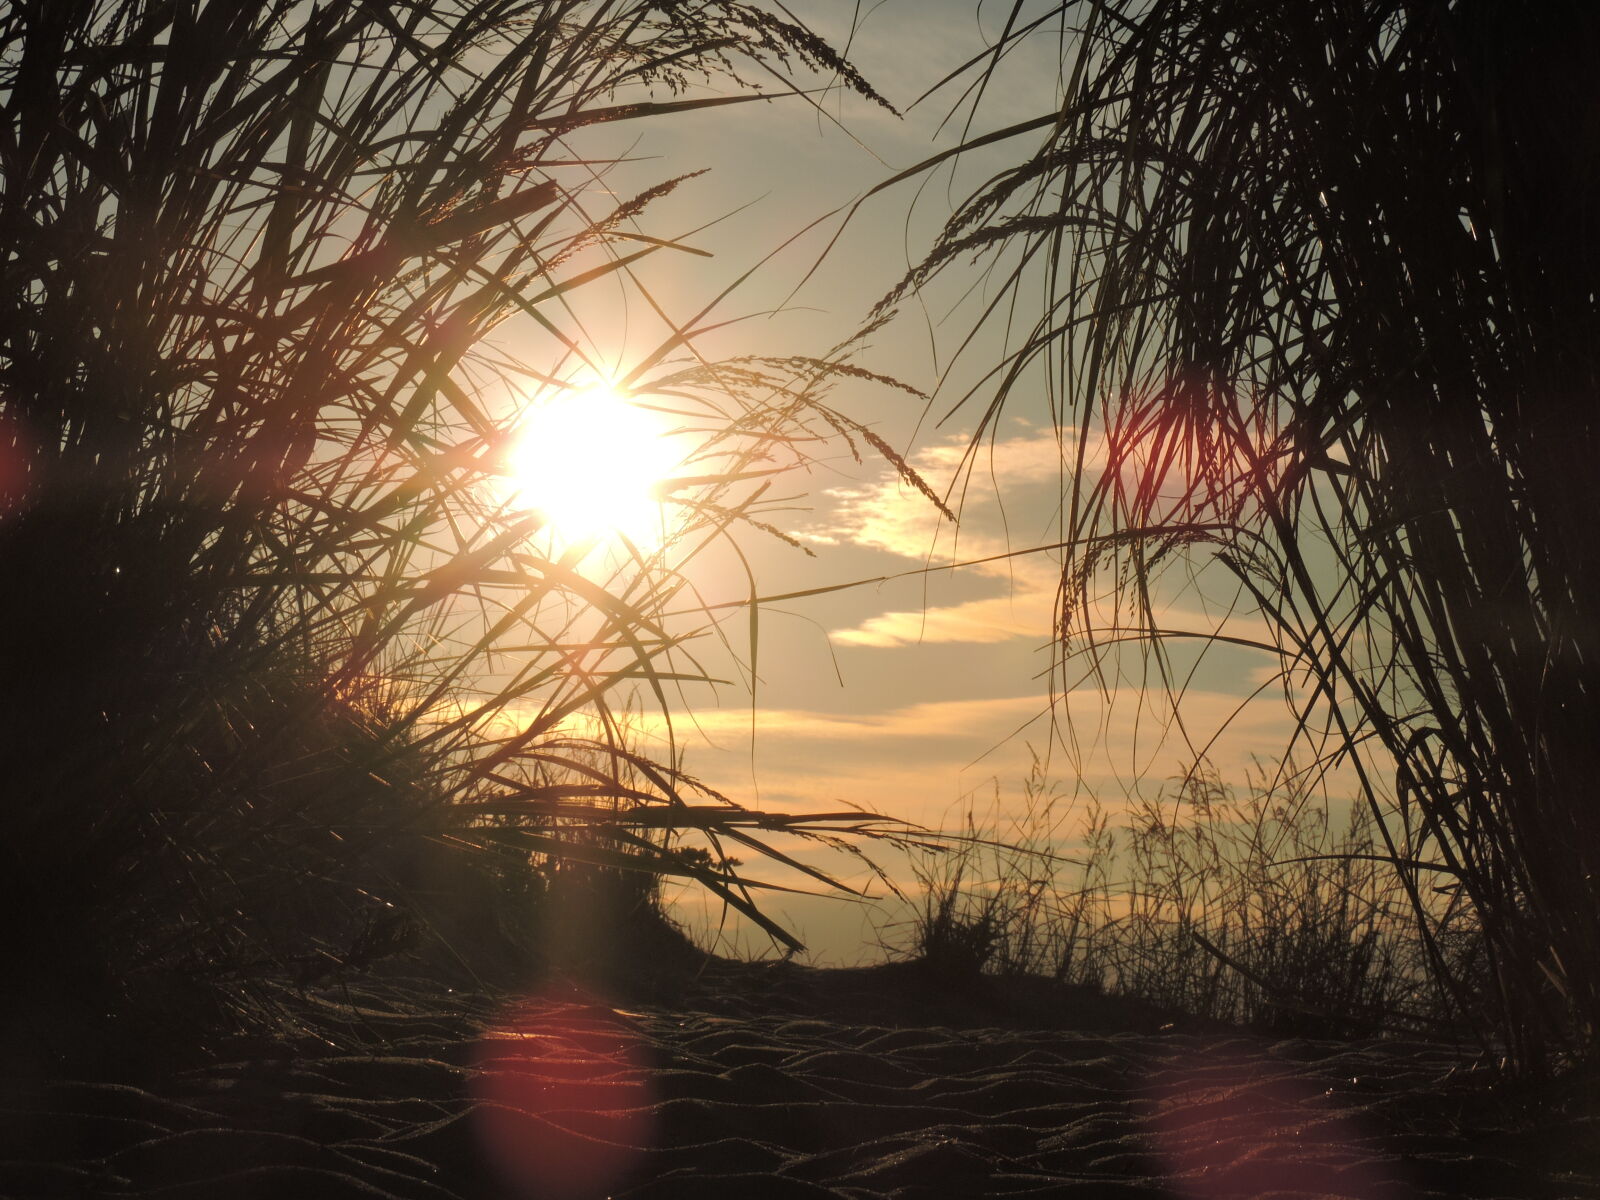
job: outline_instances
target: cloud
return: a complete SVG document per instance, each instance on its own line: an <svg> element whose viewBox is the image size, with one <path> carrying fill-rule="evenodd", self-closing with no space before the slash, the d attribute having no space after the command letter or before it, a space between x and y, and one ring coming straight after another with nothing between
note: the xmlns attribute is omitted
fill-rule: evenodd
<svg viewBox="0 0 1600 1200"><path fill-rule="evenodd" d="M1023 713L1035 713L1048 707L1047 701L1038 696L996 699L928 701L873 713L855 714L803 709L722 709L698 711L678 716L673 723L680 735L695 727L708 738L747 737L753 724L763 738L881 741L887 738L941 738L971 735L993 723L996 713L1004 719ZM658 713L638 718L638 729L645 734L664 735L667 722Z"/></svg>
<svg viewBox="0 0 1600 1200"><path fill-rule="evenodd" d="M968 568L976 573L994 575L997 569L1011 571L1005 592L955 604L910 611L893 610L869 617L853 626L829 631L836 645L885 649L931 643L990 645L1018 638L1041 644L1053 639L1059 610L1060 565L1053 556L1042 555ZM1156 595L1152 624L1169 640L1224 638L1239 644L1272 645L1271 629L1258 611L1211 610L1186 598L1165 603ZM1090 597L1086 610L1073 608L1072 629L1079 634L1088 626L1099 643L1145 639L1145 622L1110 595ZM1258 669L1254 684L1278 674L1276 663Z"/></svg>
<svg viewBox="0 0 1600 1200"><path fill-rule="evenodd" d="M1020 553L1007 526L1002 500L1023 497L1017 511L1051 512L1062 487L1063 464L1075 457L1074 430L1045 427L981 445L974 453L965 435L952 436L918 451L910 461L935 491L950 497L960 510L960 528L953 528L923 496L889 469L869 484L827 492L835 507L831 518L800 535L818 544L847 544L939 570L957 563L965 575L1004 581L1004 591L948 606L874 614L854 626L831 631L838 644L884 648L926 642L992 644L1017 638L1045 641L1052 635L1060 573L1059 552ZM1022 493L1049 487L1043 503ZM1048 547L1054 535L1045 535L1036 544Z"/></svg>
<svg viewBox="0 0 1600 1200"><path fill-rule="evenodd" d="M918 451L911 461L938 492L956 496L954 481L973 481L960 504L961 527L953 529L921 495L887 471L872 483L828 493L837 503L831 520L803 534L815 541L851 545L895 556L939 572L949 568L965 576L1005 582L993 594L915 611L890 610L829 632L838 645L883 648L928 643L990 645L1020 637L1042 642L1053 636L1065 551L1058 546L1059 530L1043 526L1040 537L1018 540L1011 524L1021 514L1055 513L1065 474L1079 453L1074 429L1046 426L983 445L974 464L966 436L953 436ZM1181 569L1177 587L1158 581L1150 593L1155 627L1174 635L1224 638L1269 646L1273 640L1266 621L1237 596L1238 583L1200 557L1192 561L1173 555L1166 566ZM1101 639L1142 635L1144 617L1129 608L1132 592L1090 598L1087 616L1077 608L1071 614L1075 630L1087 623ZM1103 442L1084 447L1086 470L1104 467ZM1206 601L1208 590L1225 598L1221 603ZM981 474L989 475L992 486L982 486Z"/></svg>
<svg viewBox="0 0 1600 1200"><path fill-rule="evenodd" d="M1070 792L1092 793L1109 805L1155 793L1204 755L1231 785L1242 786L1256 761L1277 762L1295 738L1295 720L1281 693L1271 689L1250 698L1214 690L1189 690L1174 703L1165 691L1124 684L1103 691L1086 686L1054 699L1043 693L989 699L926 701L872 714L850 715L799 709L722 710L696 714L703 739L681 715L673 724L689 771L731 796L772 806L814 811L851 803L923 824L939 824L962 795L995 785L1009 797L1018 797L1035 749L1048 757L1053 776ZM1331 793L1355 796L1355 779L1345 764L1328 776ZM641 723L640 734L660 737L665 731L659 717ZM1310 748L1297 755L1304 765Z"/></svg>
<svg viewBox="0 0 1600 1200"><path fill-rule="evenodd" d="M1054 613L1054 591L1031 590L1006 596L989 597L946 607L937 607L919 611L893 611L874 616L854 627L832 631L830 635L835 644L881 648L930 643L958 643L991 644L1022 638L1043 641L1050 639Z"/></svg>
<svg viewBox="0 0 1600 1200"><path fill-rule="evenodd" d="M914 561L983 558L1014 549L1004 529L1002 502L1006 494L1048 484L1053 494L1060 494L1064 473L1076 455L1074 430L1049 427L986 443L973 451L966 435L954 435L918 451L908 460L935 492L945 497L960 516L960 530L954 532L932 504L888 467L872 482L857 487L833 489L825 494L836 503L832 519L803 532L802 536L824 544L848 543Z"/></svg>

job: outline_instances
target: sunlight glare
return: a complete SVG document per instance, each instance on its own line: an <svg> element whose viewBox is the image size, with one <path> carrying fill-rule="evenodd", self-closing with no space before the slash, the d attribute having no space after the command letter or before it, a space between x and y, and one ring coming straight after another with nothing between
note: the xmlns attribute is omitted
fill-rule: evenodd
<svg viewBox="0 0 1600 1200"><path fill-rule="evenodd" d="M523 417L508 459L515 503L540 511L557 533L569 543L598 540L618 532L639 546L656 546L663 535L663 512L658 487L679 466L666 423L660 416L623 398L611 387L600 384L563 391L532 405Z"/></svg>

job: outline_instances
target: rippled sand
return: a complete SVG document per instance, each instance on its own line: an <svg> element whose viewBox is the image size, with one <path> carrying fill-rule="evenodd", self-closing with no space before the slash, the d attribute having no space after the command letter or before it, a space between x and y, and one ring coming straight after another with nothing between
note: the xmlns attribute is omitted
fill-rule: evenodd
<svg viewBox="0 0 1600 1200"><path fill-rule="evenodd" d="M68 1081L46 1082L7 1097L0 1192L9 1196L532 1198L804 1197L1139 1196L1200 1200L1232 1196L1445 1197L1600 1197L1600 1126L1581 1090L1489 1088L1454 1049L1421 1043L1266 1040L1227 1030L1170 1027L1152 1010L1062 989L946 991L906 967L841 973L722 965L670 999L627 1003L571 988L495 1000L390 982L312 996L304 1035L292 1044L240 1047L239 1059L185 1074L156 1090Z"/></svg>

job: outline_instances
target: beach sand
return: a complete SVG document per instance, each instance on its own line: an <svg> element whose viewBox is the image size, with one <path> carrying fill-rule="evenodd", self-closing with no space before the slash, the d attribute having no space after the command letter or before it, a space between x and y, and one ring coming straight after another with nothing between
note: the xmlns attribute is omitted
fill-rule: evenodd
<svg viewBox="0 0 1600 1200"><path fill-rule="evenodd" d="M954 988L909 965L836 971L715 961L688 981L623 997L569 984L502 997L394 977L302 994L298 1036L225 1048L222 1060L148 1087L47 1079L5 1095L0 1190L5 1196L274 1197L510 1198L922 1198L984 1196L1163 1197L1600 1197L1600 1121L1581 1088L1489 1086L1459 1050L1421 1042L1281 1040L1167 1021L1161 1012L1076 989L985 980Z"/></svg>

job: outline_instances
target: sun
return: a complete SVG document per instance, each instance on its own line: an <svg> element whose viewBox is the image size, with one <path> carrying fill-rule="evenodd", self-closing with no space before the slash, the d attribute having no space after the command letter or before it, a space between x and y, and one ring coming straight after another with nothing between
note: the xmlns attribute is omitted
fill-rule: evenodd
<svg viewBox="0 0 1600 1200"><path fill-rule="evenodd" d="M518 423L506 461L513 504L538 511L553 530L567 543L597 542L618 533L638 545L655 546L662 541L664 517L660 486L680 464L680 452L675 450L667 421L660 415L631 401L606 384L566 389L531 404Z"/></svg>

